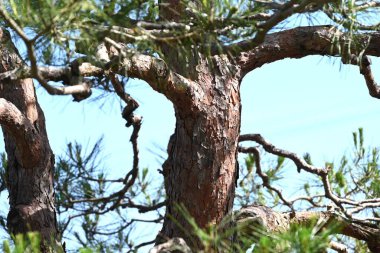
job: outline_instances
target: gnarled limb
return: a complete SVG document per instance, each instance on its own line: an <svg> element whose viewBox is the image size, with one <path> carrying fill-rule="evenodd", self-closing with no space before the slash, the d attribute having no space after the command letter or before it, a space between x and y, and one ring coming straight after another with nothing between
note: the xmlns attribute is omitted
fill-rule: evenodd
<svg viewBox="0 0 380 253"><path fill-rule="evenodd" d="M237 43L236 47L240 48L244 51L237 58L237 64L242 68L243 76L249 72L266 64L287 58L300 58L312 55L333 56L347 58L345 54L344 50L350 42L348 37L342 32L332 26L308 26L306 27L299 27L276 33L268 34L262 44L256 47L249 41L244 41ZM345 63L355 64L359 65L361 74L364 76L371 96L378 98L380 97L380 88L374 80L370 67L370 62L367 56L380 56L380 49L378 46L380 43L380 32L369 33L357 35L360 41L357 45L351 45L350 54L350 58L357 58L357 60L348 61L344 60ZM361 59L357 56L364 55Z"/></svg>
<svg viewBox="0 0 380 253"><path fill-rule="evenodd" d="M77 76L86 77L102 77L106 72L111 70L116 74L133 78L137 78L145 81L155 90L165 95L172 100L178 99L178 95L184 97L188 96L188 92L192 93L195 85L195 83L176 73L170 70L166 63L162 60L151 56L138 54L132 55L120 55L113 58L107 63L94 61L88 62L83 59L75 60L70 66L54 67L38 67L39 75L46 81L61 81L66 85L73 85L73 77ZM32 68L27 66L23 66L16 69L5 72L0 74L0 81L8 81L34 77ZM53 95L59 95L78 94L88 89L83 88L83 84L80 83L72 88L63 86L61 87L54 87L50 85L47 91Z"/></svg>
<svg viewBox="0 0 380 253"><path fill-rule="evenodd" d="M178 74L171 71L163 60L158 58L133 52L124 47L118 42L106 37L105 41L119 51L114 57L108 57L112 60L104 65L104 62L99 62L98 65L86 64L86 70L90 69L95 72L94 74L88 73L92 77L95 73L98 75L104 71L110 70L121 75L134 78L138 78L147 82L152 88L168 97L173 102L178 99L179 93L183 98L187 98L186 94L192 93L192 82ZM52 95L59 95L76 94L82 97L87 97L91 94L83 83L73 83L69 82L69 85L79 85L73 89L68 89L64 87L54 87L47 82L55 79L55 81L72 80L72 76L83 76L78 72L79 68L69 71L68 67L58 68L54 68L40 69L36 58L35 45L38 36L30 39L20 26L8 14L5 10L0 9L0 14L11 28L16 32L25 43L29 59L31 64L30 68L23 67L23 71L18 71L13 68L11 73L5 73L3 78L35 78L48 93ZM52 78L47 78L52 74ZM6 32L4 29L2 32ZM45 70L45 72L40 71Z"/></svg>
<svg viewBox="0 0 380 253"><path fill-rule="evenodd" d="M43 150L41 141L37 138L35 138L35 134L37 130L32 124L29 119L25 117L17 107L12 103L3 98L0 97L0 125L4 126L12 135L20 154L19 158L22 163L23 167L30 169L37 165L41 157Z"/></svg>
<svg viewBox="0 0 380 253"><path fill-rule="evenodd" d="M380 100L380 87L375 80L371 69L371 62L368 56L365 55L361 60L360 65L360 73L364 76L369 92L370 95L375 98L379 98Z"/></svg>
<svg viewBox="0 0 380 253"><path fill-rule="evenodd" d="M264 224L271 231L276 231L281 230L284 226L280 224L290 224L292 219L297 222L299 220L310 220L309 216L315 214L319 215L329 215L321 218L329 220L331 219L342 227L341 233L350 237L366 241L370 250L377 253L380 248L379 240L380 232L376 224L380 221L377 217L362 218L356 214L364 210L370 210L374 208L380 207L380 198L358 200L348 197L342 197L336 194L331 185L330 172L331 168L319 168L310 164L304 159L294 153L278 148L266 140L259 134L248 134L246 135L240 135L239 142L250 141L254 141L262 146L264 150L272 154L284 157L292 160L297 167L298 172L304 170L312 174L318 175L323 185L324 193L324 197L332 201L333 205L339 207L333 211L330 207L327 212L295 212L293 205L295 201L302 199L309 201L314 208L321 207L313 204L313 197L305 198L303 197L292 200L287 200L278 189L270 184L268 177L261 169L261 157L258 147L239 147L239 151L245 153L252 153L255 157L255 164L258 175L262 178L264 186L276 193L284 204L290 207L291 211L287 220L282 216L278 217L278 213L274 213L272 220L280 220L272 224L265 221L266 218L256 218L255 221L259 220L260 224ZM261 206L259 210L265 210L266 213L273 212L267 208ZM340 248L335 243L331 245ZM261 212L254 209L256 214ZM340 247L341 251L344 252L344 248ZM315 195L319 198L323 196ZM250 213L251 209L246 212Z"/></svg>
<svg viewBox="0 0 380 253"><path fill-rule="evenodd" d="M240 222L245 229L243 232L250 233L249 229L252 229L251 233L258 229L265 229L263 230L270 233L277 232L283 232L288 230L291 224L296 224L305 225L309 224L314 220L323 220L325 227L332 223L339 228L336 233L345 235L360 240L366 241L371 251L375 253L379 249L380 243L380 228L374 228L352 223L348 220L333 212L329 211L309 212L310 211L298 212L286 212L284 213L275 211L268 207L252 205L241 209L235 213L235 221L238 225Z"/></svg>
<svg viewBox="0 0 380 253"><path fill-rule="evenodd" d="M371 224L371 223L364 220L360 218L355 218L351 215L368 208L380 207L380 198L366 199L358 201L353 199L341 197L337 196L332 190L331 188L328 171L329 172L331 168L319 168L310 164L296 154L292 152L278 148L269 142L264 139L260 134L247 134L239 136L239 142L249 141L253 141L259 143L264 149L266 151L272 154L280 156L285 157L293 161L296 166L298 171L304 170L312 174L318 175L321 179L324 189L325 193L325 197L331 200L335 205L339 207L344 214L354 222ZM254 154L259 155L259 152L253 152ZM348 210L345 205L350 206ZM371 219L375 220L378 218L375 217ZM241 148L243 151L248 149Z"/></svg>

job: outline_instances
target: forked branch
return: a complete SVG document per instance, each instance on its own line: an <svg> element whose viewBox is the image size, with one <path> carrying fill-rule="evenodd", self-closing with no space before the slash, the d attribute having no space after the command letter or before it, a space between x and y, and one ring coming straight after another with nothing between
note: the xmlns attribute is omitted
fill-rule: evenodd
<svg viewBox="0 0 380 253"><path fill-rule="evenodd" d="M278 148L264 139L260 134L249 134L245 135L241 135L238 142L253 141L259 144L269 153L287 158L293 161L297 168L298 172L304 170L312 174L319 176L322 182L325 197L333 202L346 217L348 219L359 224L364 224L367 226L374 226L373 220L374 221L380 222L376 217L368 219L364 219L357 217L353 217L354 214L367 208L371 208L380 207L380 199L377 198L373 199L356 200L348 198L340 197L333 192L330 182L329 175L331 168L319 168L310 164L304 159L298 156L297 154ZM260 155L257 148L246 148L240 147L239 149L246 153L251 151L260 162ZM265 186L278 193L279 191L271 186L268 187L268 181L265 175L259 171L259 175L263 180ZM288 206L293 202L286 200L283 202ZM281 200L285 200L281 193L279 195Z"/></svg>

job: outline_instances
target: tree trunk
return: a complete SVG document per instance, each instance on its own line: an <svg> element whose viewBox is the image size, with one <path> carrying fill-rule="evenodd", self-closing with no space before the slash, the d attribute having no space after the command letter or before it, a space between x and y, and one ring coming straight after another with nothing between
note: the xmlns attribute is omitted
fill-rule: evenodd
<svg viewBox="0 0 380 253"><path fill-rule="evenodd" d="M54 161L54 156L50 147L46 131L44 114L38 103L32 79L25 79L17 81L0 83L0 122L2 126L8 161L7 172L7 186L9 193L10 210L7 219L7 225L10 233L14 234L25 233L29 231L39 231L43 243L41 247L42 252L48 252L47 245L56 240L58 235L54 199L53 177ZM23 63L6 30L0 28L0 73L20 67Z"/></svg>
<svg viewBox="0 0 380 253"><path fill-rule="evenodd" d="M193 81L197 84L196 92L188 102L184 101L174 102L176 121L175 134L171 137L168 148L168 158L163 167L164 171L166 193L168 198L166 217L161 234L165 238L182 237L193 247L201 247L198 242L192 244L194 237L190 234L192 230L182 213L176 209L176 205L182 204L201 228L205 228L208 224L218 224L232 208L237 177L237 146L240 129L241 106L240 99L240 71L233 66L226 57L213 57L211 62L204 60L195 68L197 75Z"/></svg>

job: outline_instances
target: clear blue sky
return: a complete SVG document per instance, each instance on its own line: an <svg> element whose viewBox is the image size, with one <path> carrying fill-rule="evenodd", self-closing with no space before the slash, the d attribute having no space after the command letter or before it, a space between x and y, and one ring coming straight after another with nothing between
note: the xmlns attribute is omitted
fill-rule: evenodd
<svg viewBox="0 0 380 253"><path fill-rule="evenodd" d="M301 155L305 152L311 153L314 162L321 165L327 160L339 159L341 154L349 153L352 141L351 133L359 127L364 127L366 143L373 146L380 146L380 101L369 96L364 80L357 67L342 65L338 59L323 57L308 57L300 60L285 60L264 66L252 72L245 77L241 88L243 109L242 116L242 133L260 133L271 142L282 148L297 152ZM48 133L53 150L56 155L63 154L67 142L76 140L85 145L94 142L104 134L104 167L109 168L110 175L117 177L123 176L131 167L132 150L129 141L131 130L124 126L125 122L120 116L121 108L117 99L112 94L101 101L74 103L71 97L53 97L48 95L40 87L37 92L46 117ZM141 103L138 111L144 118L139 140L141 167L148 167L153 171L159 169L161 160L157 154L166 155L160 148L166 149L168 139L174 130L174 113L170 102L163 96L155 92L143 82L132 79L127 90ZM376 77L380 81L380 60L372 59ZM4 151L4 143L0 141L0 151ZM6 201L3 196L2 204ZM100 108L101 103L105 104Z"/></svg>

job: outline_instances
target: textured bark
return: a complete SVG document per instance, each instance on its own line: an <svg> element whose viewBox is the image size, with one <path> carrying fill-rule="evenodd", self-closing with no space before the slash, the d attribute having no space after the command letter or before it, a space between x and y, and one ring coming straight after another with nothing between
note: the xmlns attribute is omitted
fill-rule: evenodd
<svg viewBox="0 0 380 253"><path fill-rule="evenodd" d="M237 173L237 148L240 129L241 112L240 93L240 69L235 67L226 56L219 56L206 58L196 53L184 57L174 48L176 45L162 44L162 49L166 60L172 69L182 76L187 78L186 93L179 98L170 94L165 94L173 103L175 111L176 123L176 129L169 142L168 149L168 158L163 167L167 199L166 218L159 236L163 239L181 237L193 248L202 248L192 233L193 229L189 224L184 214L178 211L177 205L183 205L200 228L204 228L208 225L217 224L229 213L233 206ZM161 8L160 17L165 20L174 21L179 20L183 14L184 8L178 0L162 0L165 7Z"/></svg>
<svg viewBox="0 0 380 253"><path fill-rule="evenodd" d="M237 174L237 144L240 128L240 117L241 109L239 88L240 71L230 64L227 58L214 57L212 63L204 61L196 67L198 74L197 80L198 88L190 104L181 101L174 103L176 118L176 130L170 141L168 149L168 158L164 165L165 188L168 197L167 214L161 234L165 238L182 237L191 244L191 228L183 215L176 210L176 205L181 204L187 209L198 225L203 228L210 224L215 224L221 221L232 208ZM200 245L190 245L195 248Z"/></svg>
<svg viewBox="0 0 380 253"><path fill-rule="evenodd" d="M7 186L9 193L10 210L7 219L7 227L12 234L25 233L29 231L39 231L44 242L41 247L43 252L48 252L47 245L51 239L56 240L58 235L56 220L54 201L53 176L54 156L50 147L46 132L44 115L38 103L32 79L24 79L9 83L2 81L0 85L0 122L2 126L8 161L7 174ZM10 39L10 35L4 30L0 30L0 56L1 62L0 69L1 73L20 67L23 63Z"/></svg>

